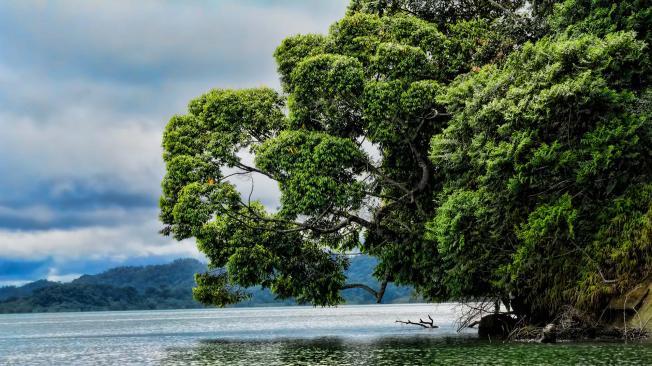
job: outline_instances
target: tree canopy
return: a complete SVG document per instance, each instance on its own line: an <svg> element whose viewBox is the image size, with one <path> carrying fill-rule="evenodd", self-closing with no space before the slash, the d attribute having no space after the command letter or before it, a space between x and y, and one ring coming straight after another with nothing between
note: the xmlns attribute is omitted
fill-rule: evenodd
<svg viewBox="0 0 652 366"><path fill-rule="evenodd" d="M264 88L238 90L215 89L189 102L188 113L171 118L163 137L166 171L160 203L164 232L180 240L193 237L209 259L212 271L198 276L195 297L205 303L225 305L246 299L246 287L261 285L279 297L320 305L340 304L342 289L363 287L381 301L387 282L412 285L424 299L500 299L520 314L543 318L551 316L563 305L571 304L593 310L651 273L652 265L652 148L649 28L651 16L647 1L507 1L353 0L344 18L332 25L327 35L299 35L286 38L274 53L283 91ZM232 176L264 176L277 183L281 195L279 208L269 208L236 190ZM374 274L382 283L379 289L346 283L347 253L358 251L379 258Z"/></svg>

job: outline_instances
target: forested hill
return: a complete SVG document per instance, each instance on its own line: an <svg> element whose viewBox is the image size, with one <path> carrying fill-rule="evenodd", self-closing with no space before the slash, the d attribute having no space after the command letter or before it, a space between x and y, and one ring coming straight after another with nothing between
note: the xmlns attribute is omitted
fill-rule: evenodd
<svg viewBox="0 0 652 366"><path fill-rule="evenodd" d="M179 259L168 264L158 265L119 267L94 275L85 275L69 283L62 283L40 280L19 287L11 286L0 288L0 313L36 312L79 311L123 310L198 308L203 307L192 298L192 289L195 285L194 274L206 271L206 264L194 259ZM376 287L378 283L370 276L377 260L366 256L357 256L351 259L351 265L347 273L350 282L361 283ZM276 300L268 290L250 289L253 297L237 306L258 306L291 305L295 302L291 300ZM389 303L410 301L411 288L389 285L383 301ZM360 289L351 289L343 293L348 304L374 303L372 296Z"/></svg>
<svg viewBox="0 0 652 366"><path fill-rule="evenodd" d="M168 264L158 265L152 265L136 267L117 267L96 275L84 275L72 282L73 284L96 285L108 285L118 287L132 287L141 292L151 288L191 288L195 285L194 274L206 271L206 264L194 259L186 258L188 259L178 259Z"/></svg>

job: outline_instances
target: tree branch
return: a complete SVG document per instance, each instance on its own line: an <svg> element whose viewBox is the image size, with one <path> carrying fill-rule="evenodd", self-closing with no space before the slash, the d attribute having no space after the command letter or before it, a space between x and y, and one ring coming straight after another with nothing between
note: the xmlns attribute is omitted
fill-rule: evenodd
<svg viewBox="0 0 652 366"><path fill-rule="evenodd" d="M359 283L355 283L351 284L345 284L342 288L342 290L348 289L359 288L364 290L371 294L374 298L377 298L378 294L378 292L374 290L374 289L367 285Z"/></svg>
<svg viewBox="0 0 652 366"><path fill-rule="evenodd" d="M376 167L372 164L371 163L367 163L369 170L379 178L384 181L398 188L404 192L409 192L409 189L402 183L396 181L383 174L378 167Z"/></svg>
<svg viewBox="0 0 652 366"><path fill-rule="evenodd" d="M259 169L243 164L239 161L235 166L247 172L252 173L258 173L263 175L271 179L276 181L277 179L268 173Z"/></svg>
<svg viewBox="0 0 652 366"><path fill-rule="evenodd" d="M407 321L397 320L394 322L404 324L421 326L421 327L430 329L434 329L438 328L438 326L434 324L434 322L433 318L429 315L428 314L429 321L424 321L423 319L419 319L419 322L414 322L408 319Z"/></svg>
<svg viewBox="0 0 652 366"><path fill-rule="evenodd" d="M415 193L424 189L426 186L429 179L429 169L428 164L423 157L412 143L409 144L410 149L414 155L417 162L422 171L422 175L420 180L415 187L411 190L411 194ZM412 198L413 200L413 195Z"/></svg>
<svg viewBox="0 0 652 366"><path fill-rule="evenodd" d="M499 9L505 13L514 20L522 24L525 24L525 21L519 17L511 11L503 6L497 2L492 0L488 0L489 3L493 6Z"/></svg>

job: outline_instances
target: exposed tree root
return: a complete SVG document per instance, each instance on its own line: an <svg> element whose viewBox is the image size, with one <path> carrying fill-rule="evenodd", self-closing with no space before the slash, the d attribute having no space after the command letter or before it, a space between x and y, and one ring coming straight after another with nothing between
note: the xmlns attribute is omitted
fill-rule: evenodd
<svg viewBox="0 0 652 366"><path fill-rule="evenodd" d="M620 340L629 341L645 339L649 337L650 333L644 326L638 327L614 326L596 321L573 307L567 306L560 314L550 325L554 324L555 334L556 339L569 341L578 340ZM545 327L534 326L521 321L510 334L508 340L521 341L541 341Z"/></svg>

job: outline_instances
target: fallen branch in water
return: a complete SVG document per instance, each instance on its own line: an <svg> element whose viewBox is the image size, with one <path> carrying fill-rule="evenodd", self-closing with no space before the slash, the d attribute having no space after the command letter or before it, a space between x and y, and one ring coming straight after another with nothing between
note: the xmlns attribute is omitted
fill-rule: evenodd
<svg viewBox="0 0 652 366"><path fill-rule="evenodd" d="M419 322L414 322L408 319L407 321L398 320L394 321L397 323L420 326L424 328L433 329L438 328L438 326L434 324L434 321L430 315L427 317L431 320L429 321L425 321L419 318Z"/></svg>

